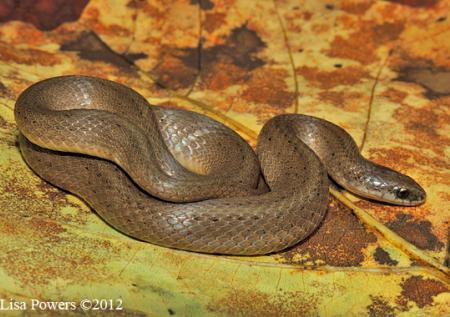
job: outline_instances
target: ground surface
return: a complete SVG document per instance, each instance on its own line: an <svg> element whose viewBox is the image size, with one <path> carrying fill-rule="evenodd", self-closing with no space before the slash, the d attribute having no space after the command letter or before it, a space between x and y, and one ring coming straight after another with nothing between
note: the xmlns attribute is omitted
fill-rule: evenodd
<svg viewBox="0 0 450 317"><path fill-rule="evenodd" d="M83 298L123 299L124 316L204 315L259 316L362 316L442 316L450 313L450 287L448 266L450 178L449 168L450 102L450 2L417 0L385 1L219 1L202 0L180 1L73 1L9 1L0 4L0 241L0 298L28 301L32 299L78 301ZM343 127L352 134L366 157L412 176L427 189L428 201L420 207L396 207L360 200L352 195L334 190L327 217L318 231L305 242L285 252L263 257L216 257L171 250L136 241L112 229L80 200L53 187L36 177L24 163L17 148L17 130L13 115L14 102L21 91L38 80L64 74L81 74L104 77L133 87L156 105L185 108L208 114L228 124L254 145L257 132L268 118L281 113L305 113L325 118ZM82 314L77 310L64 313L68 316ZM47 311L48 315L61 316L61 312ZM91 315L105 315L100 310ZM39 312L29 310L30 317Z"/></svg>

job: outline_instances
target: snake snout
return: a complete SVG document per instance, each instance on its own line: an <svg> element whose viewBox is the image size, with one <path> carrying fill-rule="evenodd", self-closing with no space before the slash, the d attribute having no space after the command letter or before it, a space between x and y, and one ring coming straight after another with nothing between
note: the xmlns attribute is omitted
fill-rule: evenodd
<svg viewBox="0 0 450 317"><path fill-rule="evenodd" d="M398 200L402 202L403 205L412 206L419 205L425 202L426 198L426 193L422 187L418 184L414 182L415 184L412 186L400 186L394 187L394 192L395 196Z"/></svg>
<svg viewBox="0 0 450 317"><path fill-rule="evenodd" d="M397 205L410 206L414 206L419 205L425 202L426 198L426 193L424 189L415 181L411 177L395 172L395 181L388 182L389 186L388 195L389 196L387 202L392 203Z"/></svg>

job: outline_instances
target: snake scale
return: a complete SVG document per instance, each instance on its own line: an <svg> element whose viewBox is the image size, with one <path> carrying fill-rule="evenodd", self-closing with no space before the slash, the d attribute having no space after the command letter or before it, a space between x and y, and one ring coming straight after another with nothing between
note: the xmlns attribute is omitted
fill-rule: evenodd
<svg viewBox="0 0 450 317"><path fill-rule="evenodd" d="M425 200L425 192L412 178L371 162L362 157L353 139L340 127L322 119L298 114L286 114L273 117L263 127L258 137L256 152L236 133L222 124L206 116L189 111L151 106L140 94L128 87L105 79L83 76L62 76L41 81L27 88L16 101L15 116L20 133L19 140L22 155L32 170L49 182L82 198L107 222L127 235L162 246L206 253L246 255L266 254L285 249L308 237L320 224L327 210L329 177L352 193L368 198L399 205L419 205Z"/></svg>

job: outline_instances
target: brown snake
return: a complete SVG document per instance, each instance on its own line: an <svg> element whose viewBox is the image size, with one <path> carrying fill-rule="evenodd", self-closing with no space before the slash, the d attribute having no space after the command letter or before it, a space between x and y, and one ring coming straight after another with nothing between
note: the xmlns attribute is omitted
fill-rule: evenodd
<svg viewBox="0 0 450 317"><path fill-rule="evenodd" d="M350 135L339 127L327 121L306 115L279 115L268 121L259 134L256 155L248 144L233 131L208 117L188 111L151 107L143 97L128 87L103 79L80 76L63 76L41 81L31 86L20 95L16 103L15 116L20 132L20 145L23 156L30 167L45 180L81 197L103 218L115 228L135 238L168 247L208 253L252 255L270 253L284 249L301 241L319 226L327 210L329 181L327 175L346 189L364 197L401 205L416 205L425 201L425 192L414 180L407 176L364 159Z"/></svg>

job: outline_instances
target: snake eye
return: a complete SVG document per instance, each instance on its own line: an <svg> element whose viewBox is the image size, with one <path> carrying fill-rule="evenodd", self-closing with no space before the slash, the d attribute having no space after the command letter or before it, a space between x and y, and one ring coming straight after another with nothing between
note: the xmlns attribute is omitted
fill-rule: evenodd
<svg viewBox="0 0 450 317"><path fill-rule="evenodd" d="M404 188L400 188L396 193L396 196L401 199L406 199L409 195L409 190Z"/></svg>

